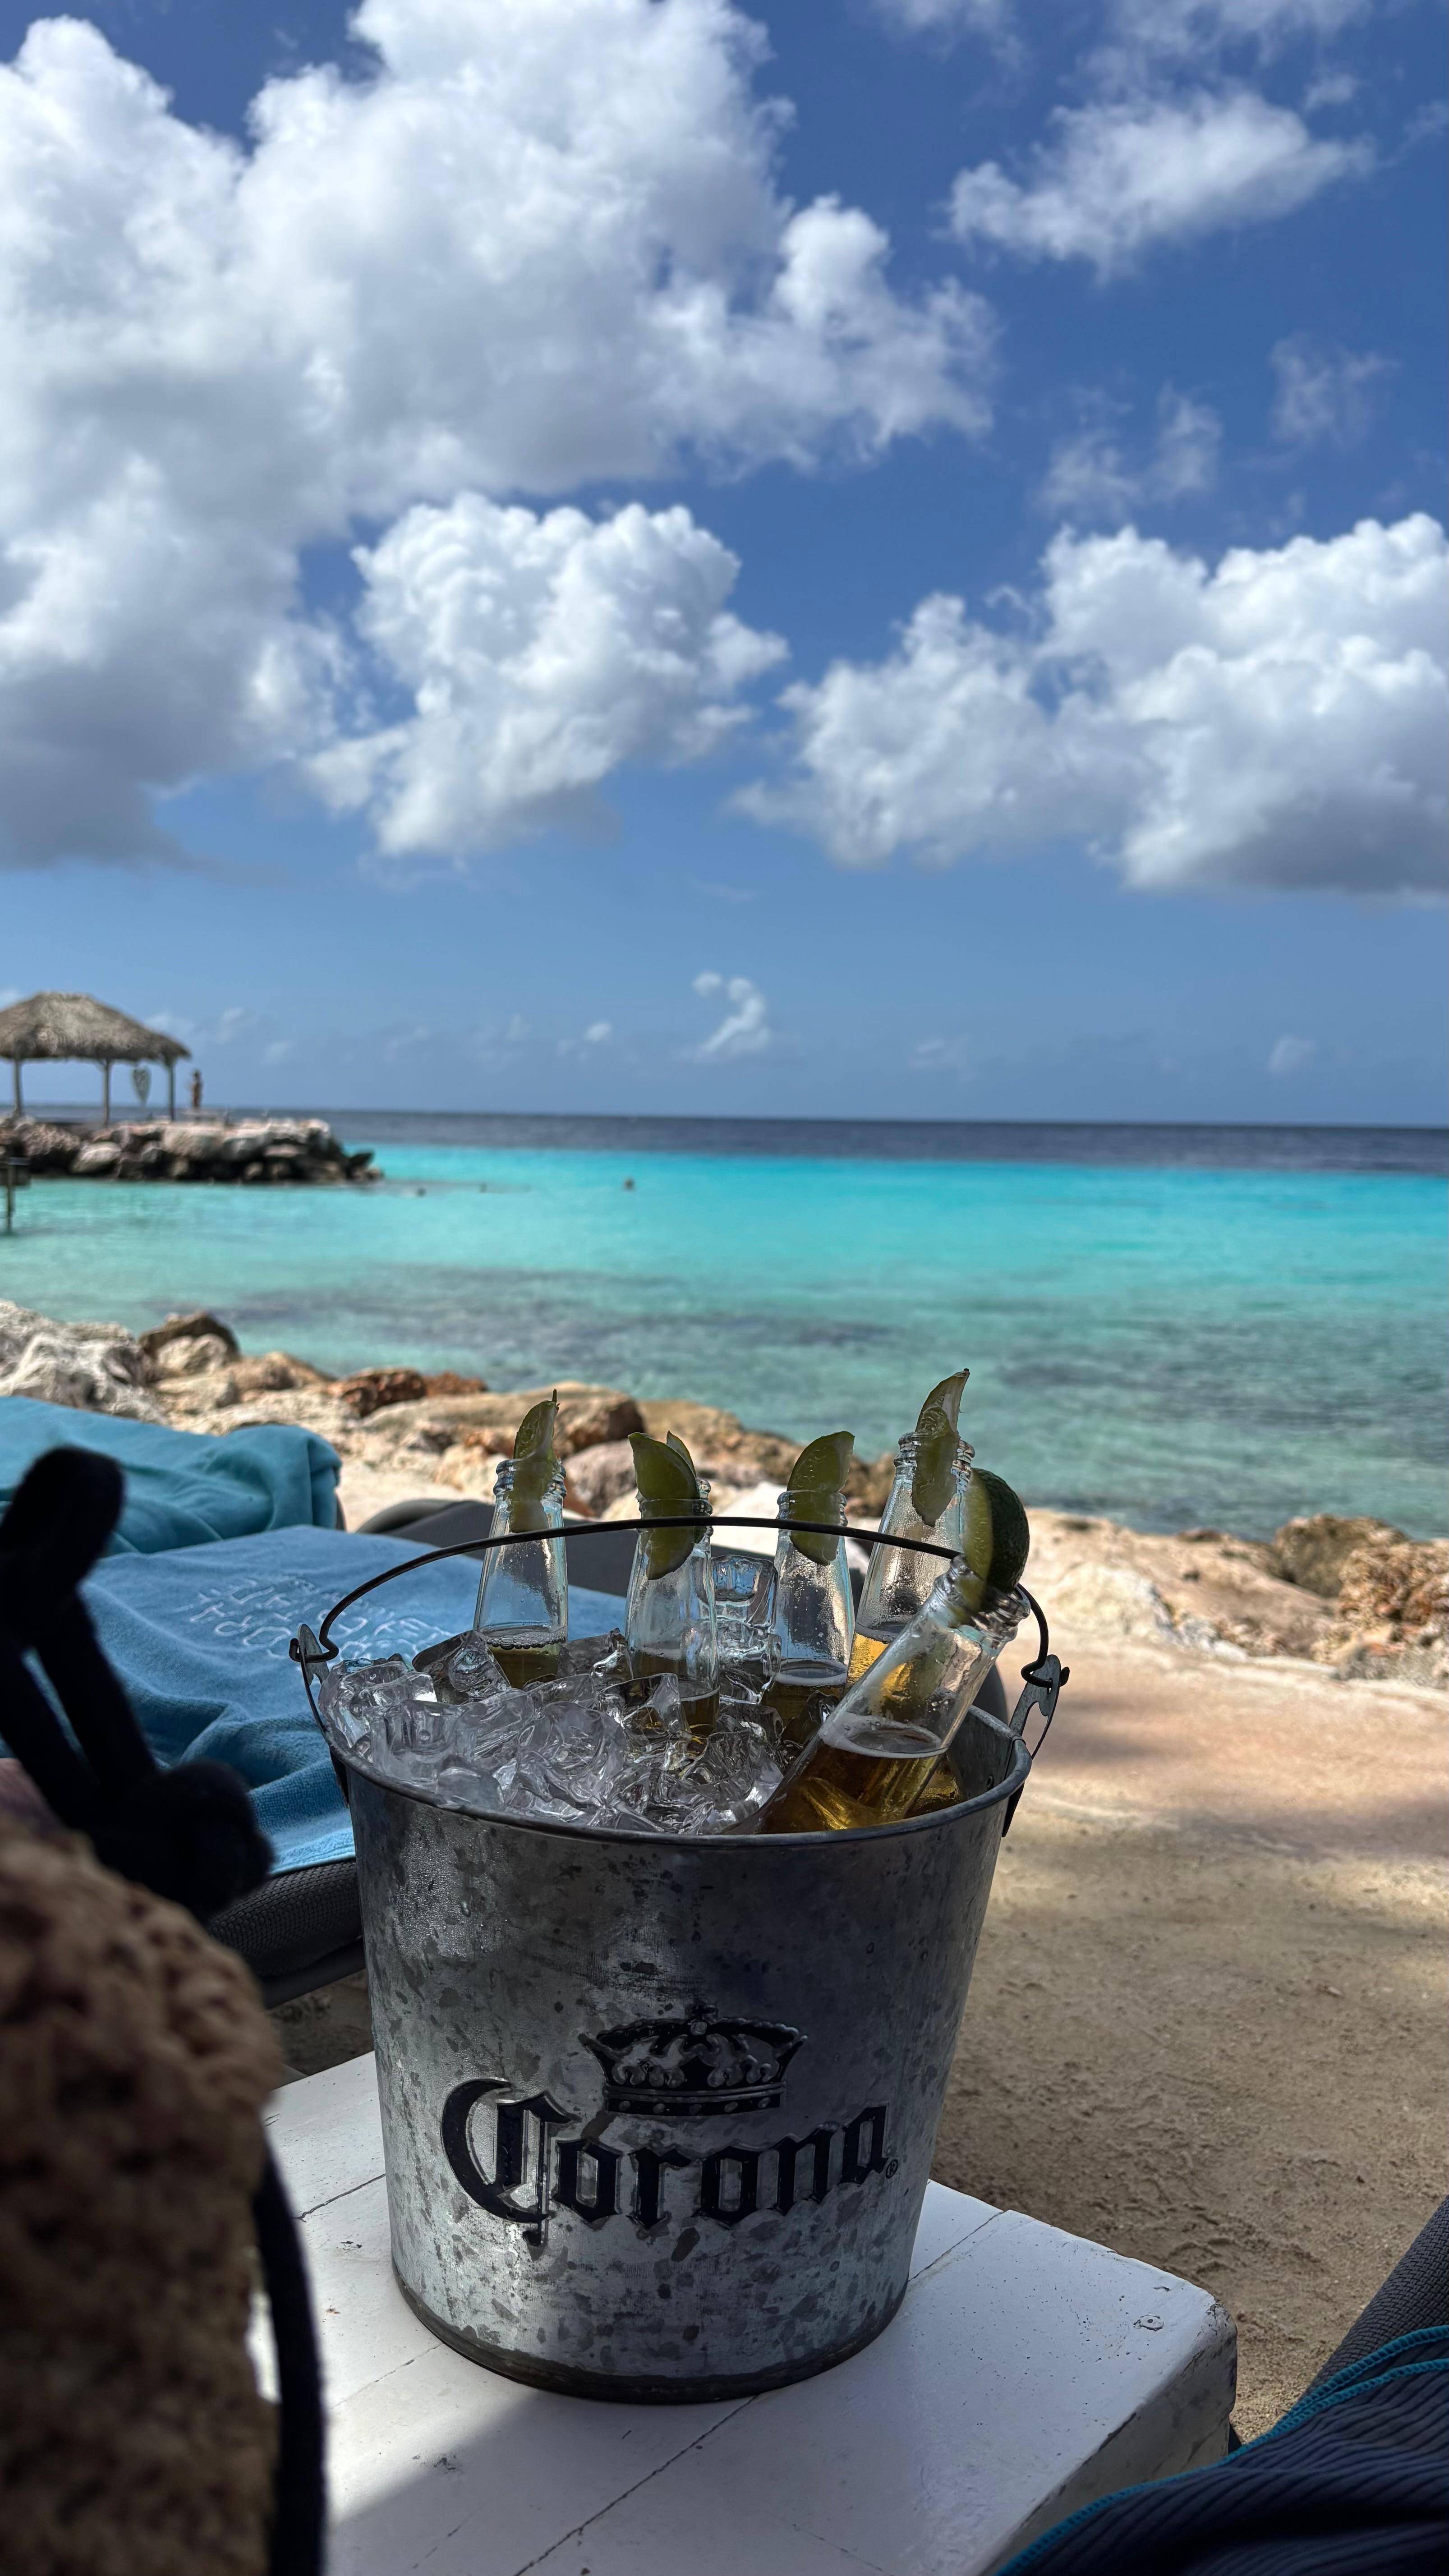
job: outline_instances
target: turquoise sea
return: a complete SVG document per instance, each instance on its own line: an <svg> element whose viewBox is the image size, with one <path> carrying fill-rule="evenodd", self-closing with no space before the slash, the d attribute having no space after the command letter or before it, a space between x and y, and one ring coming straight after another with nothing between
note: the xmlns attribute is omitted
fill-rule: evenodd
<svg viewBox="0 0 1449 2576"><path fill-rule="evenodd" d="M288 1347L334 1370L381 1360L474 1370L499 1387L573 1377L721 1403L749 1422L803 1437L844 1423L872 1455L908 1426L929 1383L962 1362L972 1369L962 1423L978 1452L1035 1501L1163 1529L1208 1523L1256 1535L1305 1510L1376 1514L1420 1535L1445 1530L1445 1144L1434 1131L1008 1128L383 1116L338 1115L347 1142L372 1144L387 1178L374 1188L302 1192L38 1182L19 1201L15 1236L0 1240L0 1296L67 1317L102 1314L139 1329L171 1310L210 1305L232 1320L246 1348Z"/></svg>

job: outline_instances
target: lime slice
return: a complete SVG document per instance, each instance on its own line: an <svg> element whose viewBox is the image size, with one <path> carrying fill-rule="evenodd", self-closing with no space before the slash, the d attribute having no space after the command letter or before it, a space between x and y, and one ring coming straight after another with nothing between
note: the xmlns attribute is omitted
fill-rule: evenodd
<svg viewBox="0 0 1449 2576"><path fill-rule="evenodd" d="M785 1486L791 1512L800 1518L824 1521L843 1519L843 1488L853 1452L853 1434L843 1431L821 1436L807 1445L795 1462ZM808 1560L823 1566L833 1562L839 1542L833 1537L801 1532L792 1534L792 1543Z"/></svg>
<svg viewBox="0 0 1449 2576"><path fill-rule="evenodd" d="M671 1429L666 1435L666 1444L685 1464L697 1482L697 1471L690 1452L683 1440Z"/></svg>
<svg viewBox="0 0 1449 2576"><path fill-rule="evenodd" d="M1030 1527L1024 1508L1015 1491L993 1471L976 1467L968 1489L964 1554L969 1572L956 1593L964 1606L979 1607L988 1595L1009 1593L1021 1580L1030 1552Z"/></svg>
<svg viewBox="0 0 1449 2576"><path fill-rule="evenodd" d="M953 1434L958 1434L959 1412L962 1394L970 1372L964 1368L938 1383L927 1396L921 1409L922 1418L929 1409L937 1408L947 1414Z"/></svg>
<svg viewBox="0 0 1449 2576"><path fill-rule="evenodd" d="M525 1415L515 1435L510 1495L511 1527L522 1530L544 1530L548 1524L543 1502L558 1465L554 1439L558 1409L556 1396L534 1405Z"/></svg>
<svg viewBox="0 0 1449 2576"><path fill-rule="evenodd" d="M698 1477L685 1447L672 1436L664 1443L639 1432L630 1435L641 1516L680 1514L699 1502ZM684 1528L642 1532L647 1572L651 1581L676 1569L686 1561L696 1542L697 1528Z"/></svg>
<svg viewBox="0 0 1449 2576"><path fill-rule="evenodd" d="M961 1396L970 1371L964 1369L941 1381L928 1395L921 1408L916 1427L917 1448L912 1483L912 1503L922 1523L933 1527L951 1500L954 1489L953 1471L958 1437L958 1421Z"/></svg>

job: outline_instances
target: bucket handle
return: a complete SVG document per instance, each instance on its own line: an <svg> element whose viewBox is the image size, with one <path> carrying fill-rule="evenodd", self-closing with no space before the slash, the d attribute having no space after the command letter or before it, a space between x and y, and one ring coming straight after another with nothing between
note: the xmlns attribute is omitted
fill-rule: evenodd
<svg viewBox="0 0 1449 2576"><path fill-rule="evenodd" d="M313 1718L326 1737L314 1691L314 1678L342 1651L330 1634L335 1622L354 1604L387 1583L430 1563L537 1540L537 1532L511 1531L496 1538L462 1541L446 1548L427 1550L361 1583L328 1610L317 1633L303 1625L289 1643L289 1656L300 1668ZM896 1537L885 1540L879 1530L760 1515L717 1515L704 1511L685 1515L641 1517L622 1521L569 1523L566 1534L570 1539L606 1531L712 1527L802 1531L808 1534L846 1537L870 1549L884 1544L952 1562L959 1551L934 1542ZM1070 1670L1050 1650L1048 1623L1040 1604L1024 1585L1016 1588L1034 1616L1038 1632L1037 1655L1022 1671L1023 1688L1009 1720L1010 1731L1022 1738L1032 1707L1040 1709L1043 1721L1035 1745L1027 1749L1034 1761L1049 1729ZM334 1752L331 1759L344 1797L348 1797L345 1769ZM1022 1793L1018 1790L1008 1805L1002 1835L1009 1829Z"/></svg>
<svg viewBox="0 0 1449 2576"><path fill-rule="evenodd" d="M797 1531L852 1540L870 1550L883 1545L953 1562L960 1551L938 1543L893 1536L853 1525L759 1515L719 1515L703 1510L681 1515L637 1517L623 1520L570 1522L559 1534L571 1540L597 1534L661 1528L743 1528ZM299 1636L290 1640L290 1659L300 1664L332 1661L340 1650L329 1635L336 1620L349 1608L376 1589L429 1563L517 1544L536 1543L539 1533L519 1530L480 1540L463 1540L445 1548L426 1550L356 1586L328 1610L309 1654L304 1657ZM1038 1663L1048 1655L1049 1643L1046 1619L1034 1596L1017 1586L1033 1611L1038 1628Z"/></svg>
<svg viewBox="0 0 1449 2576"><path fill-rule="evenodd" d="M1012 1732L1024 1739L1026 1723L1033 1707L1041 1711L1042 1724L1035 1744L1027 1748L1033 1764L1040 1751L1055 1715L1060 1693L1070 1677L1070 1668L1061 1664L1059 1657L1046 1650L1046 1621L1034 1599L1028 1594L1041 1634L1041 1653L1023 1672L1023 1688L1008 1722ZM1020 1787L1008 1803L1002 1829L1003 1839L1009 1830L1022 1794Z"/></svg>

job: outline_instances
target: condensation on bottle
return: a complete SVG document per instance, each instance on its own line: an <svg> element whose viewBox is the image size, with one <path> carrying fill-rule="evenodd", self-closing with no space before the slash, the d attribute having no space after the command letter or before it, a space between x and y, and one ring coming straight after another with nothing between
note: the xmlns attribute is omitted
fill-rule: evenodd
<svg viewBox="0 0 1449 2576"><path fill-rule="evenodd" d="M772 1575L770 1619L771 1677L764 1695L778 1722L786 1759L813 1736L826 1708L840 1699L848 1684L854 1632L852 1592L843 1536L823 1565L798 1544L788 1529L781 1528ZM778 1496L779 1518L785 1523L796 1504L787 1490ZM841 1524L845 1520L844 1495L836 1497ZM836 1514L823 1510L811 1516L831 1520Z"/></svg>
<svg viewBox="0 0 1449 2576"><path fill-rule="evenodd" d="M925 1522L916 1508L913 1490L920 1445L915 1431L901 1437L891 1489L880 1524L881 1542L872 1551L857 1610L849 1676L853 1685L918 1614L944 1570L948 1561L889 1541L925 1540L958 1553L964 1548L967 1504L973 1449L958 1438L952 1464L950 1496L935 1522Z"/></svg>
<svg viewBox="0 0 1449 2576"><path fill-rule="evenodd" d="M483 1635L504 1676L516 1689L554 1679L568 1631L568 1577L562 1522L565 1482L563 1467L557 1467L539 1501L528 1505L528 1527L543 1523L536 1537L485 1551L473 1622L474 1631ZM496 1470L492 1539L506 1536L515 1529L514 1466L506 1461Z"/></svg>
<svg viewBox="0 0 1449 2576"><path fill-rule="evenodd" d="M696 1745L702 1745L716 1725L720 1703L720 1655L709 1526L703 1525L689 1555L676 1567L655 1576L649 1572L646 1533L641 1531L632 1566L625 1612L625 1640L631 1679L640 1692L660 1676L672 1676L678 1684L681 1706ZM700 1506L707 1511L710 1497L709 1480L697 1479Z"/></svg>

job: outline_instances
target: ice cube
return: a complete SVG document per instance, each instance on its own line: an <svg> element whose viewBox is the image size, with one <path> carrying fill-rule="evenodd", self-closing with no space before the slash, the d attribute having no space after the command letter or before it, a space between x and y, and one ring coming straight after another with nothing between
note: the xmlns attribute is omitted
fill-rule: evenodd
<svg viewBox="0 0 1449 2576"><path fill-rule="evenodd" d="M679 1681L676 1675L667 1673L653 1677L646 1697L635 1705L635 1723L642 1730L678 1735L684 1723L684 1705Z"/></svg>
<svg viewBox="0 0 1449 2576"><path fill-rule="evenodd" d="M470 1632L446 1659L444 1670L447 1680L462 1701L488 1701L509 1690L510 1686L483 1637L478 1632Z"/></svg>
<svg viewBox="0 0 1449 2576"><path fill-rule="evenodd" d="M560 1652L559 1678L574 1678L595 1670L613 1682L627 1676L624 1636L618 1629L606 1633L566 1641Z"/></svg>
<svg viewBox="0 0 1449 2576"><path fill-rule="evenodd" d="M538 1706L539 1724L533 1735L521 1746L513 1788L515 1799L529 1801L529 1810L592 1823L605 1821L620 1775L632 1759L632 1739L626 1707L595 1670L544 1686L531 1694Z"/></svg>
<svg viewBox="0 0 1449 2576"><path fill-rule="evenodd" d="M379 1695L378 1715L385 1741L391 1751L440 1755L447 1742L444 1711L430 1677L408 1671L402 1686L383 1690Z"/></svg>
<svg viewBox="0 0 1449 2576"><path fill-rule="evenodd" d="M721 1833L745 1825L757 1814L780 1781L780 1768L767 1732L741 1707L726 1701L714 1728L701 1746L689 1735L687 1702L676 1723L651 1736L635 1733L635 1760L619 1783L613 1814L605 1820L671 1833Z"/></svg>
<svg viewBox="0 0 1449 2576"><path fill-rule="evenodd" d="M324 1733L339 1750L350 1753L365 1745L369 1736L372 1711L362 1692L355 1690L358 1668L349 1666L339 1659L328 1666L322 1677L318 1692L318 1703Z"/></svg>
<svg viewBox="0 0 1449 2576"><path fill-rule="evenodd" d="M478 1638L466 1637L426 1651L429 1670L417 1671L398 1658L348 1670L334 1666L322 1680L323 1715L330 1739L379 1778L449 1807L532 1819L667 1833L721 1833L749 1824L781 1777L758 1696L731 1673L713 1731L701 1742L691 1731L691 1706L674 1675L655 1676L645 1697L635 1697L621 1650L530 1689L511 1689Z"/></svg>
<svg viewBox="0 0 1449 2576"><path fill-rule="evenodd" d="M700 1790L715 1796L719 1823L714 1830L732 1830L747 1825L762 1809L784 1776L771 1730L751 1710L751 1705L738 1701L722 1704L720 1718L700 1757Z"/></svg>
<svg viewBox="0 0 1449 2576"><path fill-rule="evenodd" d="M325 1729L343 1751L357 1750L366 1740L385 1736L390 1712L409 1705L420 1679L400 1657L354 1666L337 1663L325 1674L318 1697Z"/></svg>
<svg viewBox="0 0 1449 2576"><path fill-rule="evenodd" d="M758 1666L767 1678L773 1656L778 1656L778 1640L772 1636L770 1619L775 1575L769 1558L742 1551L714 1550L713 1561L720 1663L726 1676L739 1666Z"/></svg>

